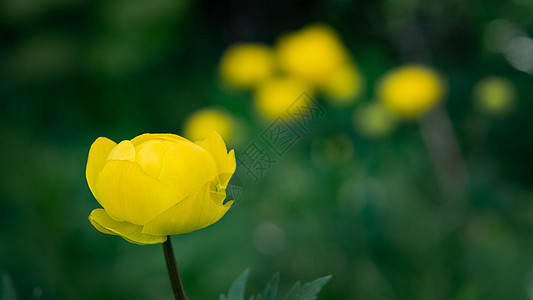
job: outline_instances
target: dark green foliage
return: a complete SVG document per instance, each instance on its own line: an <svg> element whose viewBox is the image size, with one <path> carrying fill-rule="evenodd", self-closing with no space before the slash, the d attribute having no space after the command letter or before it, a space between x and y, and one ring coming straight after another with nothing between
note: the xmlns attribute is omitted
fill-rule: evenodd
<svg viewBox="0 0 533 300"><path fill-rule="evenodd" d="M247 280L250 272L250 269L246 269L235 281L230 288L228 292L227 299L228 300L244 300L245 289Z"/></svg>
<svg viewBox="0 0 533 300"><path fill-rule="evenodd" d="M299 282L294 285L289 292L282 300L312 300L316 299L316 296L320 291L325 284L330 280L331 276L326 276L305 284L302 287Z"/></svg>
<svg viewBox="0 0 533 300"><path fill-rule="evenodd" d="M331 276L332 275L320 278L301 286L300 282L297 282L289 291L285 297L281 298L283 300L314 300L324 285L330 280ZM220 300L243 300L245 291L246 282L250 272L247 268L235 281L229 289L227 297L223 295L220 295ZM273 300L278 299L277 294L279 282L279 273L276 273L268 283L264 290L263 294L254 295L249 298L249 300Z"/></svg>
<svg viewBox="0 0 533 300"><path fill-rule="evenodd" d="M278 288L279 282L279 273L278 271L268 283L262 295L258 295L256 299L257 300L275 300L277 295Z"/></svg>

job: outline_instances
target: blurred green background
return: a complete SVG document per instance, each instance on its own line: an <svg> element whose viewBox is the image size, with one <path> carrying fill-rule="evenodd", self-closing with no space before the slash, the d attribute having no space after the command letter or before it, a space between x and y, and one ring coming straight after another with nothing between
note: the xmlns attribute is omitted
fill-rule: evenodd
<svg viewBox="0 0 533 300"><path fill-rule="evenodd" d="M315 98L327 112L257 183L244 180L244 196L219 223L199 231L172 238L187 295L192 299L216 299L247 266L252 270L247 292L259 293L272 275L279 270L284 292L298 279L305 282L330 274L334 276L319 295L319 299L533 299L533 133L531 87L533 83L532 1L421 1L417 0L355 1L273 1L265 2L231 1L115 0L111 1L63 0L1 0L0 5L0 163L0 295L7 299L172 299L160 245L138 246L96 231L86 218L98 206L85 181L85 165L90 144L100 135L119 141L147 132L182 133L187 116L203 107L220 106L240 121L241 137L228 145L239 153L269 125L256 117L249 93L228 88L219 80L218 65L225 48L236 42L247 41L273 44L279 35L318 21L336 29L365 78L366 88L358 101L348 108L334 108L319 95ZM353 110L374 98L374 85L383 73L406 62L424 62L435 69L447 79L448 91L441 106L420 121L402 122L391 134L378 139L363 137L352 125ZM475 84L487 75L508 78L516 91L516 106L507 115L495 118L476 109L471 95Z"/></svg>

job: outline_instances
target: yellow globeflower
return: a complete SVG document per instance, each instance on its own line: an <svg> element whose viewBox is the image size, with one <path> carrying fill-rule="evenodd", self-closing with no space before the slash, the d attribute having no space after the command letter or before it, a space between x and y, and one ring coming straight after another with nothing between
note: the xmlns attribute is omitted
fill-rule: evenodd
<svg viewBox="0 0 533 300"><path fill-rule="evenodd" d="M352 104L357 98L363 90L364 80L354 65L350 64L345 64L337 69L324 83L322 86L322 90L327 98L333 105L340 106L344 106Z"/></svg>
<svg viewBox="0 0 533 300"><path fill-rule="evenodd" d="M473 92L474 103L476 108L483 113L494 116L503 116L509 113L514 107L516 99L516 91L513 83L509 80L502 77L492 76L480 80L475 86Z"/></svg>
<svg viewBox="0 0 533 300"><path fill-rule="evenodd" d="M380 102L372 102L370 103L363 104L354 111L353 118L353 124L357 132L366 137L373 138L378 138L390 134L396 125L396 120L389 110L387 110Z"/></svg>
<svg viewBox="0 0 533 300"><path fill-rule="evenodd" d="M251 88L272 75L274 68L274 60L272 50L266 45L250 43L234 44L226 50L222 57L220 65L220 73L224 81L237 88Z"/></svg>
<svg viewBox="0 0 533 300"><path fill-rule="evenodd" d="M234 130L234 122L232 116L228 113L220 109L214 108L206 108L195 112L189 116L185 124L184 132L187 138L193 140L202 140L206 138L214 131L220 134L224 140L228 140L233 132Z"/></svg>
<svg viewBox="0 0 533 300"><path fill-rule="evenodd" d="M389 110L400 117L407 119L413 119L418 117L434 107L443 97L445 86L444 82L436 72L427 67L419 65L408 65L390 71L381 79L377 87L377 92L380 99Z"/></svg>
<svg viewBox="0 0 533 300"><path fill-rule="evenodd" d="M325 25L319 24L315 24L302 29L293 33L287 34L281 37L277 44L276 52L279 64L282 69L290 74L306 80L311 83L320 85L326 82L331 75L341 66L347 63L349 59L346 50L336 32L331 28Z"/></svg>
<svg viewBox="0 0 533 300"><path fill-rule="evenodd" d="M255 90L254 98L256 107L261 115L267 118L286 117L288 116L287 111L292 104L295 103L304 92L311 93L309 86L296 78L282 77L280 78L274 78L264 82Z"/></svg>
<svg viewBox="0 0 533 300"><path fill-rule="evenodd" d="M169 134L143 134L131 140L124 140L118 144L106 138L100 137L92 145L89 153L86 171L86 177L91 192L103 208L96 209L91 212L89 219L93 226L102 233L118 235L135 244L152 244L165 242L168 235L188 233L208 226L218 221L232 205L232 200L223 205L226 187L236 167L235 157L233 150L228 153L224 142L218 134L213 133L208 139L195 143L177 135Z"/></svg>

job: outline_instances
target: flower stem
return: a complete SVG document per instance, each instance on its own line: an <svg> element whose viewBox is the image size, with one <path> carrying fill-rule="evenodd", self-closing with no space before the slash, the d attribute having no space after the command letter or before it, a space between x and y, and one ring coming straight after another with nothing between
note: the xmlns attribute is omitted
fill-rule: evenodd
<svg viewBox="0 0 533 300"><path fill-rule="evenodd" d="M185 294L182 283L177 266L171 242L171 238L169 235L166 240L163 244L163 250L167 267L167 269L171 284L175 299L178 300L186 300Z"/></svg>

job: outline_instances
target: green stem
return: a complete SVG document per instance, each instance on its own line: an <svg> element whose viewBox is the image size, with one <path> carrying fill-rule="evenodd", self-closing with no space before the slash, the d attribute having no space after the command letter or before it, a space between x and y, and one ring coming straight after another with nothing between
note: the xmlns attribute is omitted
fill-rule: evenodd
<svg viewBox="0 0 533 300"><path fill-rule="evenodd" d="M182 283L177 266L172 246L171 242L171 238L169 235L166 240L163 244L163 248L167 269L171 284L175 299L178 300L186 300L185 294Z"/></svg>

